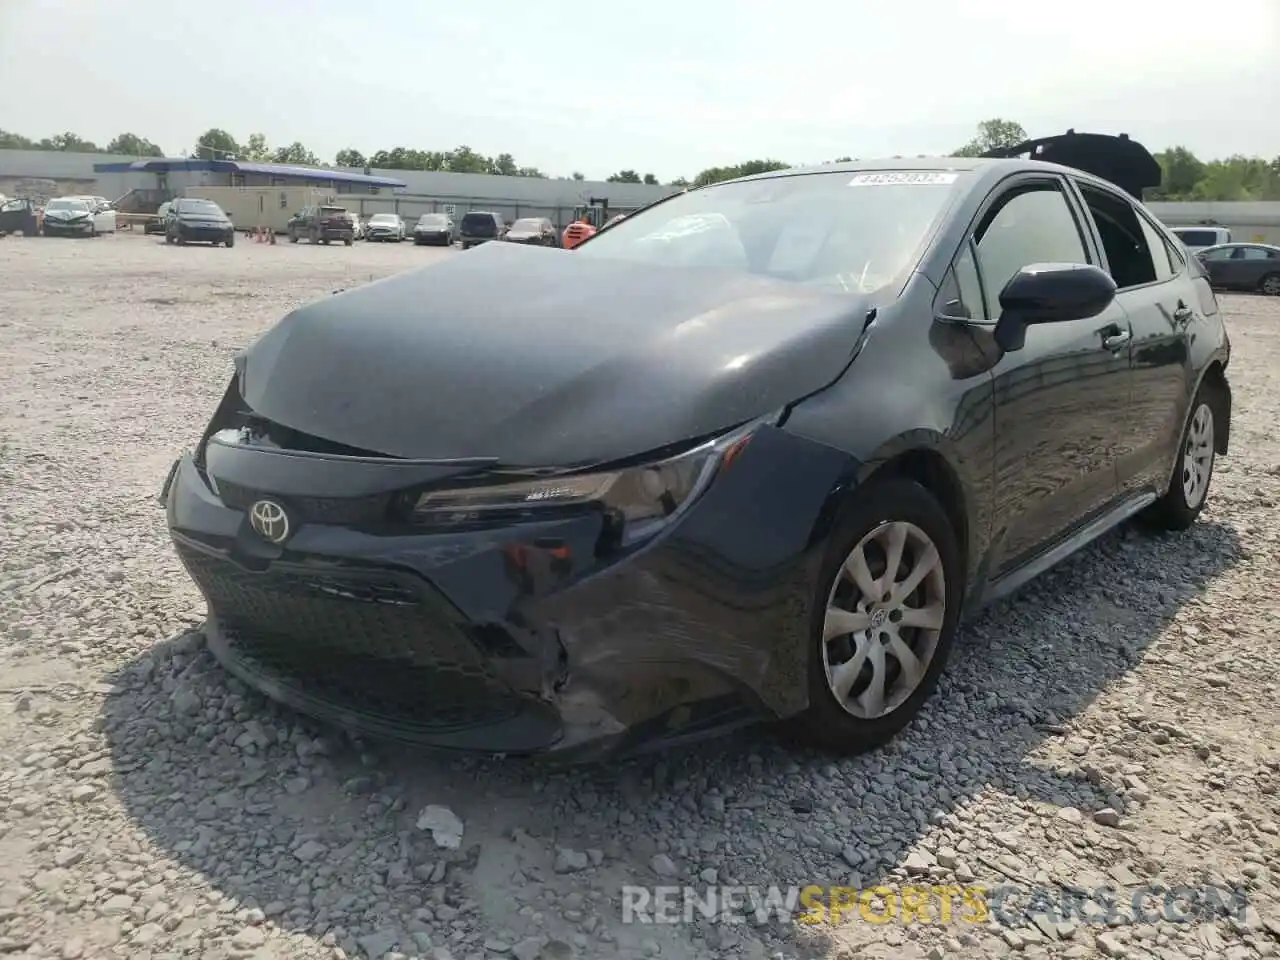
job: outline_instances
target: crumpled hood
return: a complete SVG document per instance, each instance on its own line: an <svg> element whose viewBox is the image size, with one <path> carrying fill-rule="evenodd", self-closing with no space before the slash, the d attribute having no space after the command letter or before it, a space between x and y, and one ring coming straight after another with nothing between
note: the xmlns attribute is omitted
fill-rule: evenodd
<svg viewBox="0 0 1280 960"><path fill-rule="evenodd" d="M90 217L90 213L86 211L64 210L58 210L50 211L46 210L44 215L46 220L69 221Z"/></svg>
<svg viewBox="0 0 1280 960"><path fill-rule="evenodd" d="M860 297L738 274L684 270L585 257L566 251L494 243L445 262L389 278L311 304L288 315L245 353L242 377L243 398L258 414L283 425L338 443L391 456L430 459L494 457L509 466L563 466L607 462L713 433L766 414L829 384L842 373L852 357L869 304Z"/></svg>

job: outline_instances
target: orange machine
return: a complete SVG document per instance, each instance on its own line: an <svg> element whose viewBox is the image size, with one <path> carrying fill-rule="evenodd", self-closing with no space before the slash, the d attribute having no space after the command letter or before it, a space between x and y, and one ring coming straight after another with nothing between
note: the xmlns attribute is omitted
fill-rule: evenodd
<svg viewBox="0 0 1280 960"><path fill-rule="evenodd" d="M565 230L562 237L562 246L566 249L572 249L597 232L597 228L592 224L588 216L584 216L570 224Z"/></svg>

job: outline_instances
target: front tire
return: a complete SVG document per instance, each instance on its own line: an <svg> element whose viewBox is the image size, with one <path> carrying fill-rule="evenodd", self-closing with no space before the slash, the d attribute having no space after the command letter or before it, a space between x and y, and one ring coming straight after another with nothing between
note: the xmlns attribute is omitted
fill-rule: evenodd
<svg viewBox="0 0 1280 960"><path fill-rule="evenodd" d="M885 745L910 723L936 686L956 633L963 593L963 567L956 533L942 506L924 487L908 479L877 480L858 492L829 542L810 616L810 648L807 655L809 707L793 721L798 733L808 742L836 753L857 754Z"/></svg>
<svg viewBox="0 0 1280 960"><path fill-rule="evenodd" d="M349 237L344 239L344 245L350 247L354 244L354 238Z"/></svg>
<svg viewBox="0 0 1280 960"><path fill-rule="evenodd" d="M234 231L233 233L229 233L225 241L225 246L228 248L234 247L235 237Z"/></svg>
<svg viewBox="0 0 1280 960"><path fill-rule="evenodd" d="M298 243L300 239L296 231L290 230L288 233L289 242L294 244Z"/></svg>
<svg viewBox="0 0 1280 960"><path fill-rule="evenodd" d="M1207 502L1216 454L1217 406L1211 385L1203 384L1194 398L1179 444L1176 463L1169 487L1161 498L1143 512L1142 518L1150 528L1166 531L1183 531L1195 523Z"/></svg>
<svg viewBox="0 0 1280 960"><path fill-rule="evenodd" d="M1280 296L1280 273L1272 273L1263 277L1259 285L1259 289L1262 294L1269 296Z"/></svg>

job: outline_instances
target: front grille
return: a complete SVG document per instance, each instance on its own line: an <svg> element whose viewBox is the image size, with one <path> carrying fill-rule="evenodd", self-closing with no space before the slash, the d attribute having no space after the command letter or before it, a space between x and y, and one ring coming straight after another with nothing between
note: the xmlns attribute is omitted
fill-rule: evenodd
<svg viewBox="0 0 1280 960"><path fill-rule="evenodd" d="M339 525L360 525L379 524L387 519L393 496L384 494L352 498L280 497L270 492L257 490L215 478L219 498L230 508L247 512L254 503L264 498L280 500L286 503L300 522Z"/></svg>
<svg viewBox="0 0 1280 960"><path fill-rule="evenodd" d="M178 555L207 600L235 656L341 710L386 722L442 731L478 726L511 718L519 711L520 699L494 677L477 648L462 631L446 604L419 578L390 571L311 572L300 568L252 572L178 541Z"/></svg>

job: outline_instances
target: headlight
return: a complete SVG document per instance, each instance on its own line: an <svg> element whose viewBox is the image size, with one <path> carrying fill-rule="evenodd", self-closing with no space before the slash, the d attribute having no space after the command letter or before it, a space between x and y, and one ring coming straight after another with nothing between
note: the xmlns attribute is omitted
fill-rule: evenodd
<svg viewBox="0 0 1280 960"><path fill-rule="evenodd" d="M568 513L600 511L622 545L629 544L653 535L693 503L710 483L717 470L731 462L748 442L752 432L762 421L757 421L674 458L614 471L562 476L510 484L448 489L421 494L413 508L416 520L434 525L467 525L476 523L534 521Z"/></svg>

